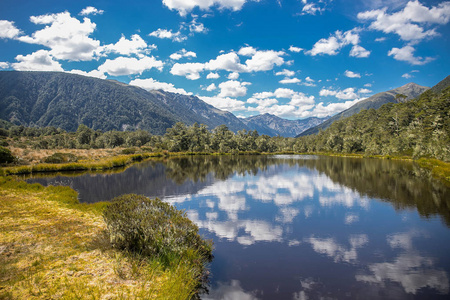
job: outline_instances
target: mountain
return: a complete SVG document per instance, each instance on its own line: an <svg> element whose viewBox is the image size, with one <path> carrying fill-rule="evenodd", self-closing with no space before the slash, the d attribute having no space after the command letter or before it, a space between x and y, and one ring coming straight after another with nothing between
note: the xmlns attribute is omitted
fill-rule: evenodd
<svg viewBox="0 0 450 300"><path fill-rule="evenodd" d="M319 125L311 128L305 131L297 136L303 136L307 135L316 134L321 130L328 128L332 123L340 119L348 117L353 115L365 109L377 109L384 104L389 103L396 103L405 102L413 99L417 97L424 92L430 88L428 87L421 86L414 83L409 83L405 85L395 89L383 92L378 93L364 100L357 103L349 108L334 116L330 118L326 121ZM396 95L403 95L407 97L405 98L401 97Z"/></svg>
<svg viewBox="0 0 450 300"><path fill-rule="evenodd" d="M279 135L285 137L294 137L302 132L323 122L328 118L319 118L313 117L301 120L289 120L285 119L266 113L266 114L240 119L245 124L252 130L257 130L259 134L265 134L271 136L275 136Z"/></svg>
<svg viewBox="0 0 450 300"><path fill-rule="evenodd" d="M177 122L182 122L188 125L195 123L203 123L211 129L225 123L233 132L248 127L232 114L217 109L194 96L187 96L161 91L147 91L141 88L110 80L105 80L73 74L57 72L34 72L0 71L0 118L17 125L32 126L52 126L59 127L68 131L75 131L81 123L93 129L103 131L114 130L143 129L155 134L164 134L167 128L171 127Z"/></svg>

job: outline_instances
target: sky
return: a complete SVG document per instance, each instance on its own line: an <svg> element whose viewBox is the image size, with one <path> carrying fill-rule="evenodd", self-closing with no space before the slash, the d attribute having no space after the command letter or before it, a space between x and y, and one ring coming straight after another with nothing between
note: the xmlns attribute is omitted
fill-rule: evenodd
<svg viewBox="0 0 450 300"><path fill-rule="evenodd" d="M431 87L450 74L450 1L384 0L141 0L128 1L108 0L95 1L38 0L1 0L0 5L0 70L45 71L61 71L129 83L148 90L157 89L196 96L219 109L230 111L240 118L268 113L289 119L331 116L376 93L386 91L411 82Z"/></svg>

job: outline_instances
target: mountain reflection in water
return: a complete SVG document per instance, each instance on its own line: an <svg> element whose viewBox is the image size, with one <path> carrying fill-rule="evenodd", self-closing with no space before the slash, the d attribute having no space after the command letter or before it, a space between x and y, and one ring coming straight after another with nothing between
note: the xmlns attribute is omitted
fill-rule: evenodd
<svg viewBox="0 0 450 300"><path fill-rule="evenodd" d="M123 193L135 193L162 198L187 212L188 216L197 224L205 236L215 241L215 258L211 265L212 277L210 292L203 299L350 299L367 297L371 299L447 299L449 295L450 249L450 189L440 182L432 179L428 172L409 162L397 162L387 160L300 156L192 156L140 163L116 174L86 174L79 176L63 176L34 178L28 180L45 184L67 184L77 190L81 201L91 202L108 200Z"/></svg>

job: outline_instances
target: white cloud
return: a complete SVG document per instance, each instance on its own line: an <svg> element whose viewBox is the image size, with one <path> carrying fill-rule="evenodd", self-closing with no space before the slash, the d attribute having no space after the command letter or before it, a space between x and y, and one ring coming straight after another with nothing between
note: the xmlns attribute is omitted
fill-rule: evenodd
<svg viewBox="0 0 450 300"><path fill-rule="evenodd" d="M183 76L191 80L196 80L200 78L200 72L204 70L204 64L200 63L185 63L183 64L177 63L172 66L172 67L170 71L171 74L179 76Z"/></svg>
<svg viewBox="0 0 450 300"><path fill-rule="evenodd" d="M98 78L102 79L106 79L107 77L105 74L98 70L93 70L89 72L84 71L75 69L72 70L67 72L70 73L71 73L85 76Z"/></svg>
<svg viewBox="0 0 450 300"><path fill-rule="evenodd" d="M209 30L204 26L204 24L199 22L194 18L188 25L189 31L192 33L190 34L199 33L205 33Z"/></svg>
<svg viewBox="0 0 450 300"><path fill-rule="evenodd" d="M286 78L288 77L284 78L284 79L279 81L279 83L284 84L289 84L300 83L301 81L300 79L296 78Z"/></svg>
<svg viewBox="0 0 450 300"><path fill-rule="evenodd" d="M252 84L248 82L241 82L234 80L228 80L230 81L223 82L219 84L220 92L218 96L218 97L222 98L229 97L238 97L245 96L247 92L247 88L246 86Z"/></svg>
<svg viewBox="0 0 450 300"><path fill-rule="evenodd" d="M284 69L283 70L276 73L274 74L277 76L283 76L290 77L295 75L295 72L290 70Z"/></svg>
<svg viewBox="0 0 450 300"><path fill-rule="evenodd" d="M346 77L351 78L361 78L361 75L359 73L351 72L353 71L346 70L344 74Z"/></svg>
<svg viewBox="0 0 450 300"><path fill-rule="evenodd" d="M92 14L93 15L102 14L105 12L102 10L98 10L97 8L90 6L89 6L85 8L80 12L80 15L85 16Z"/></svg>
<svg viewBox="0 0 450 300"><path fill-rule="evenodd" d="M54 58L59 60L80 61L88 61L94 59L97 51L100 45L100 42L89 37L95 31L96 24L91 22L89 18L84 18L82 22L75 18L71 17L68 12L30 17L30 21L36 24L46 24L47 26L43 29L35 32L30 36L21 36L17 39L23 42L42 45L51 49L50 53Z"/></svg>
<svg viewBox="0 0 450 300"><path fill-rule="evenodd" d="M368 89L364 88L361 89L360 90L359 88L358 93L363 94L373 93L372 92L372 91Z"/></svg>
<svg viewBox="0 0 450 300"><path fill-rule="evenodd" d="M314 3L309 3L305 5L304 6L302 10L303 14L317 15L315 14L318 12L320 13L324 11L324 8L319 7Z"/></svg>
<svg viewBox="0 0 450 300"><path fill-rule="evenodd" d="M368 238L366 234L357 235L351 236L349 240L351 247L350 249L338 244L333 238L324 238L324 239L312 237L304 240L310 243L313 249L318 253L325 254L331 258L336 262L342 262L352 263L356 262L357 258L357 249L362 247L368 243Z"/></svg>
<svg viewBox="0 0 450 300"><path fill-rule="evenodd" d="M436 28L425 30L425 26L429 26L432 24L438 24L442 25L448 23L450 19L450 2L446 1L430 8L424 6L418 1L409 1L403 10L391 14L387 13L387 8L362 12L357 15L358 19L372 21L370 28L374 30L378 30L387 33L394 33L400 36L401 39L407 41L419 41L425 38L437 36Z"/></svg>
<svg viewBox="0 0 450 300"><path fill-rule="evenodd" d="M304 50L303 48L296 47L291 45L288 50L292 52L298 53Z"/></svg>
<svg viewBox="0 0 450 300"><path fill-rule="evenodd" d="M357 99L358 97L359 96L355 93L355 89L353 88L347 88L343 90L333 91L335 90L322 89L319 93L320 96L334 96L339 99L344 100L348 100Z"/></svg>
<svg viewBox="0 0 450 300"><path fill-rule="evenodd" d="M229 9L235 11L241 10L242 6L249 0L187 0L189 1L183 0L163 0L163 4L171 10L176 10L181 16L185 16L196 7L202 10L207 10L212 7L216 6L220 9Z"/></svg>
<svg viewBox="0 0 450 300"><path fill-rule="evenodd" d="M414 76L408 73L406 73L401 76L404 78L409 79L414 77Z"/></svg>
<svg viewBox="0 0 450 300"><path fill-rule="evenodd" d="M54 59L48 50L40 50L28 55L20 55L16 56L17 63L12 63L13 69L21 71L64 71L60 63L54 60Z"/></svg>
<svg viewBox="0 0 450 300"><path fill-rule="evenodd" d="M316 42L311 50L310 50L305 53L314 56L321 54L336 55L339 53L340 49L346 46L351 44L355 46L359 43L359 33L360 29L356 28L343 33L342 31L337 31L327 39L323 38Z"/></svg>
<svg viewBox="0 0 450 300"><path fill-rule="evenodd" d="M242 47L238 52L239 55L246 56L254 56L252 55L256 54L257 50L254 48L250 46L246 46L248 47Z"/></svg>
<svg viewBox="0 0 450 300"><path fill-rule="evenodd" d="M372 84L371 83L368 83L364 84L364 87L372 87Z"/></svg>
<svg viewBox="0 0 450 300"><path fill-rule="evenodd" d="M123 55L135 55L142 56L146 54L150 53L151 50L156 48L156 45L149 45L137 34L131 35L131 39L126 39L123 35L116 44L110 44L102 47L97 51L101 52L110 53L110 52L117 53Z"/></svg>
<svg viewBox="0 0 450 300"><path fill-rule="evenodd" d="M218 70L223 70L233 72L244 72L246 68L245 67L245 66L240 63L240 60L237 54L233 52L229 52L231 53L222 54L216 57L216 59L211 59L209 62L205 63L205 69L213 71Z"/></svg>
<svg viewBox="0 0 450 300"><path fill-rule="evenodd" d="M386 37L379 37L381 38L377 38L376 37L375 42L384 42L386 39Z"/></svg>
<svg viewBox="0 0 450 300"><path fill-rule="evenodd" d="M275 98L259 99L253 98L249 98L247 101L247 103L252 104L256 104L260 107L268 107L273 105L278 104L278 100L274 99Z"/></svg>
<svg viewBox="0 0 450 300"><path fill-rule="evenodd" d="M423 65L435 59L431 57L415 57L414 54L415 49L412 46L408 45L401 48L393 48L388 52L388 56L393 56L394 59L407 62L413 65Z"/></svg>
<svg viewBox="0 0 450 300"><path fill-rule="evenodd" d="M182 35L180 31L176 32L172 32L172 30L162 29L160 28L155 31L152 32L148 35L151 36L156 37L162 39L170 39L173 41L177 42L181 42L187 39L187 37L183 35Z"/></svg>
<svg viewBox="0 0 450 300"><path fill-rule="evenodd" d="M132 57L119 57L112 60L108 59L100 66L99 65L98 70L104 73L107 73L113 76L118 76L136 74L141 74L146 70L150 69L155 68L162 70L164 63L152 57L147 56L139 59Z"/></svg>
<svg viewBox="0 0 450 300"><path fill-rule="evenodd" d="M170 55L170 58L173 60L178 60L184 57L188 57L188 58L192 57L193 58L197 57L196 53L192 51L188 51L185 49L183 49L179 51Z"/></svg>
<svg viewBox="0 0 450 300"><path fill-rule="evenodd" d="M233 72L229 74L227 78L231 80L235 80L239 78L239 76L240 76L238 72Z"/></svg>
<svg viewBox="0 0 450 300"><path fill-rule="evenodd" d="M5 69L9 68L10 64L6 62L0 62L0 69Z"/></svg>
<svg viewBox="0 0 450 300"><path fill-rule="evenodd" d="M362 47L358 45L354 45L351 50L349 55L352 57L365 58L369 57L371 52Z"/></svg>
<svg viewBox="0 0 450 300"><path fill-rule="evenodd" d="M225 54L221 54L214 59L212 59L208 62L204 63L188 63L182 64L176 63L170 71L173 75L184 76L189 79L194 80L200 78L200 73L207 70L212 71L216 71L221 70L238 73L247 72L254 72L271 70L276 66L282 65L285 61L281 56L285 54L284 52L279 52L271 50L253 52L249 47L247 47L240 49L247 54L254 53L250 59L247 59L245 64L241 64L239 56L234 52L230 52Z"/></svg>
<svg viewBox="0 0 450 300"><path fill-rule="evenodd" d="M213 83L211 84L204 89L207 91L212 91L217 89L217 86Z"/></svg>
<svg viewBox="0 0 450 300"><path fill-rule="evenodd" d="M245 110L245 102L234 99L227 97L214 97L198 96L200 99L213 106L219 109L231 112L243 110Z"/></svg>
<svg viewBox="0 0 450 300"><path fill-rule="evenodd" d="M362 98L340 103L342 102L336 103L330 103L326 105L322 102L316 105L312 111L308 113L305 117L310 116L322 117L331 116L351 107L352 106L358 102L363 100L366 98Z"/></svg>
<svg viewBox="0 0 450 300"><path fill-rule="evenodd" d="M306 81L311 82L316 82L308 76L308 77L305 78Z"/></svg>
<svg viewBox="0 0 450 300"><path fill-rule="evenodd" d="M12 39L18 37L21 33L21 31L13 24L15 23L10 21L4 20L0 20L0 38L5 38Z"/></svg>
<svg viewBox="0 0 450 300"><path fill-rule="evenodd" d="M220 78L220 75L218 73L214 73L213 72L209 73L206 77L208 79L216 79Z"/></svg>
<svg viewBox="0 0 450 300"><path fill-rule="evenodd" d="M258 51L254 54L252 58L246 61L247 70L248 72L263 71L272 70L275 65L278 66L282 65L284 63L284 59L281 57L286 54L281 51L266 50L268 51Z"/></svg>
<svg viewBox="0 0 450 300"><path fill-rule="evenodd" d="M181 94L186 95L192 95L192 93L188 93L183 89L179 88L175 88L175 86L171 83L160 82L153 79L154 78L149 78L147 79L138 79L132 80L129 84L143 88L147 90L163 90L169 92Z"/></svg>

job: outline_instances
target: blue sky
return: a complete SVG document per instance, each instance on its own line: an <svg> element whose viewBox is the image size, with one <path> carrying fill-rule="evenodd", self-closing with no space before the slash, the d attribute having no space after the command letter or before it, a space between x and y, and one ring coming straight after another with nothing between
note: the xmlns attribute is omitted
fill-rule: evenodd
<svg viewBox="0 0 450 300"><path fill-rule="evenodd" d="M421 85L432 86L450 74L450 1L364 0L222 0L72 1L51 0L39 1L0 1L0 70L35 70L62 71L121 81L149 89L162 89L174 92L196 95L208 103L241 117L269 113L290 119L333 115L374 94L414 82Z"/></svg>

